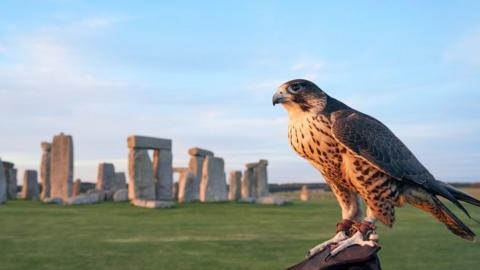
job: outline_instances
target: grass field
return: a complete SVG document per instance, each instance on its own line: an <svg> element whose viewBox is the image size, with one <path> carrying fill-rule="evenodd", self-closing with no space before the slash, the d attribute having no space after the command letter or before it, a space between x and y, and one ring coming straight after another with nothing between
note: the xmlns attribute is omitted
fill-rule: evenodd
<svg viewBox="0 0 480 270"><path fill-rule="evenodd" d="M333 235L340 214L338 206L329 193L321 193L308 203L296 201L291 205L280 207L230 203L208 204L192 204L178 205L175 209L159 210L134 208L127 203L105 203L96 205L63 207L52 205L43 205L39 202L13 201L0 207L0 269L205 269L282 269L301 260L309 248ZM379 225L382 249L380 255L384 269L480 269L480 244L468 242L454 236L442 225L426 214L410 207L397 210L397 224L391 230ZM480 234L480 226L466 220L473 230ZM480 217L480 210L469 207L474 217Z"/></svg>

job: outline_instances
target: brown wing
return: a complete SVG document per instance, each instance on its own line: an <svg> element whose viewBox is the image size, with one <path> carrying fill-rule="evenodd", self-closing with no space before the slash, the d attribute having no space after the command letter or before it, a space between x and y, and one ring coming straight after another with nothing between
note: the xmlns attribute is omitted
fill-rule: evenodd
<svg viewBox="0 0 480 270"><path fill-rule="evenodd" d="M384 125L379 121L367 115L351 110L344 110L335 112L332 132L337 141L381 170L400 181L405 181L422 186L428 191L436 195L440 195L450 200L469 216L468 212L448 190L438 181L431 174L417 159L409 149Z"/></svg>
<svg viewBox="0 0 480 270"><path fill-rule="evenodd" d="M421 185L424 185L430 179L434 180L434 178L428 171L416 158L413 154L387 127L377 120L369 116L357 112L353 112L348 114L343 114L333 122L332 132L335 138L349 149L372 163L377 167L398 180L409 180Z"/></svg>

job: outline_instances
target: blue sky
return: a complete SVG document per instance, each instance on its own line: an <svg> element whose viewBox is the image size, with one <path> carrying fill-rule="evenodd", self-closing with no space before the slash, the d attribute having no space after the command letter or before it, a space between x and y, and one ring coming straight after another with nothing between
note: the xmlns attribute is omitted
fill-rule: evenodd
<svg viewBox="0 0 480 270"><path fill-rule="evenodd" d="M173 139L175 166L186 166L188 159L187 148L194 146L204 147L225 158L227 170L244 169L243 164L263 158L270 160L269 173L271 182L321 181L321 176L289 148L287 140L287 114L281 107L271 107L271 97L278 85L293 78L310 78L332 96L384 122L401 138L437 178L449 181L471 181L480 180L480 19L480 1L397 1L235 1L120 1L3 1L0 13L0 144L0 156L5 160L14 161L19 169L38 169L41 155L40 142L51 140L53 135L63 131L74 136L75 152L75 177L94 182L98 162L114 162L119 172L127 169L126 137L133 133Z"/></svg>

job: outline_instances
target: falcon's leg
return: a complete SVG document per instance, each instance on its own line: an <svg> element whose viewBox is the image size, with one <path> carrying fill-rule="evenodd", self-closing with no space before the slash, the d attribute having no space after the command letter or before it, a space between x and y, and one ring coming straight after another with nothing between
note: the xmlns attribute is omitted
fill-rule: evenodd
<svg viewBox="0 0 480 270"><path fill-rule="evenodd" d="M314 247L307 252L306 256L307 258L311 257L320 252L330 245L338 243L346 239L351 236L352 225L357 222L362 214L359 203L359 198L357 194L350 191L342 187L340 187L334 184L329 184L338 201L341 207L342 211L342 216L343 220L337 224L336 235L330 239Z"/></svg>
<svg viewBox="0 0 480 270"><path fill-rule="evenodd" d="M372 247L376 245L378 240L378 235L375 230L376 228L375 223L376 219L373 213L374 212L367 208L367 215L364 220L360 223L353 225L353 230L355 231L351 237L342 241L338 243L338 245L331 250L331 256L334 256L342 251L347 248L353 245L358 245L363 246L367 245Z"/></svg>

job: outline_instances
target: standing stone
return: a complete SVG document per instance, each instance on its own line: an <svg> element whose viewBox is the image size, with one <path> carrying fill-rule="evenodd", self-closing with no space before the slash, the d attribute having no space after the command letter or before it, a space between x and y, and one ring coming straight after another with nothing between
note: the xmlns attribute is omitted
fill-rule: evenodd
<svg viewBox="0 0 480 270"><path fill-rule="evenodd" d="M16 199L17 195L17 169L14 168L14 164L10 162L3 161L4 172L6 181L6 185L7 199Z"/></svg>
<svg viewBox="0 0 480 270"><path fill-rule="evenodd" d="M0 159L0 204L4 203L7 199L7 184L6 177L5 175L3 162Z"/></svg>
<svg viewBox="0 0 480 270"><path fill-rule="evenodd" d="M11 168L8 173L7 180L7 198L10 199L16 199L17 197L17 169L13 168Z"/></svg>
<svg viewBox="0 0 480 270"><path fill-rule="evenodd" d="M178 200L179 192L179 184L178 182L174 182L173 186L172 187L173 200L177 201Z"/></svg>
<svg viewBox="0 0 480 270"><path fill-rule="evenodd" d="M236 201L241 199L241 181L242 173L239 171L233 171L229 173L229 188L228 199L231 201Z"/></svg>
<svg viewBox="0 0 480 270"><path fill-rule="evenodd" d="M72 196L73 174L73 140L71 136L62 134L54 136L51 148L50 188L51 186L50 197L56 198L57 197L65 201Z"/></svg>
<svg viewBox="0 0 480 270"><path fill-rule="evenodd" d="M73 185L73 197L74 197L78 196L81 192L81 179L76 179Z"/></svg>
<svg viewBox="0 0 480 270"><path fill-rule="evenodd" d="M268 182L268 178L267 169L268 161L266 160L260 160L256 168L255 167L256 177L256 196L260 198L269 195Z"/></svg>
<svg viewBox="0 0 480 270"><path fill-rule="evenodd" d="M207 156L204 162L202 172L202 179L200 185L200 202L206 202L227 201L227 193L226 178L224 170L224 160L221 158L211 156Z"/></svg>
<svg viewBox="0 0 480 270"><path fill-rule="evenodd" d="M196 179L194 175L190 171L186 170L180 173L180 175L178 183L178 202L191 202L195 201L195 196L197 193L195 187L195 183Z"/></svg>
<svg viewBox="0 0 480 270"><path fill-rule="evenodd" d="M114 185L115 179L116 178L114 165L110 163L100 163L98 167L97 182L97 189L103 192L106 192L111 191L112 186Z"/></svg>
<svg viewBox="0 0 480 270"><path fill-rule="evenodd" d="M214 156L214 153L211 151L204 149L196 147L192 148L191 147L188 151L189 155L194 156L203 156L201 157L210 156Z"/></svg>
<svg viewBox="0 0 480 270"><path fill-rule="evenodd" d="M155 191L155 187L152 162L148 154L147 150L130 148L129 153L129 199L155 200L156 196Z"/></svg>
<svg viewBox="0 0 480 270"><path fill-rule="evenodd" d="M303 201L308 201L310 197L309 190L307 186L308 185L303 185L300 193L300 200Z"/></svg>
<svg viewBox="0 0 480 270"><path fill-rule="evenodd" d="M42 185L42 189L41 198L42 200L50 197L51 187L50 171L51 165L51 144L47 142L42 142L41 144L42 152L42 156L40 168L40 176Z"/></svg>
<svg viewBox="0 0 480 270"><path fill-rule="evenodd" d="M214 156L213 152L208 150L196 147L189 149L188 152L191 157L189 163L189 171L194 175L195 179L192 189L194 190L194 201L198 201L200 198L200 183L202 179L203 171L203 166L205 159L205 157L210 156Z"/></svg>
<svg viewBox="0 0 480 270"><path fill-rule="evenodd" d="M112 189L112 191L116 192L117 191L121 189L125 189L127 188L126 177L124 172L116 172L115 175L115 180Z"/></svg>
<svg viewBox="0 0 480 270"><path fill-rule="evenodd" d="M205 158L203 157L197 156L193 156L190 158L189 165L189 170L193 175L195 178L192 189L194 190L194 200L197 201L199 200L200 186L200 184L202 176L203 162Z"/></svg>
<svg viewBox="0 0 480 270"><path fill-rule="evenodd" d="M129 199L158 200L172 200L173 169L172 166L172 155L171 151L172 145L172 140L142 136L133 135L128 137L127 143L130 150L129 159L129 170L130 182L129 195ZM153 166L146 149L154 149L154 155ZM151 186L153 186L153 197L152 195ZM148 159L149 164L146 163Z"/></svg>
<svg viewBox="0 0 480 270"><path fill-rule="evenodd" d="M250 168L246 167L248 168L244 171L243 178L241 186L241 195L242 199L245 199L254 198L253 188L256 184L256 179L254 171L254 168Z"/></svg>
<svg viewBox="0 0 480 270"><path fill-rule="evenodd" d="M169 150L164 150L158 149L154 151L153 161L155 181L156 191L156 196L157 200L172 200L173 198L172 191L173 179L172 152Z"/></svg>
<svg viewBox="0 0 480 270"><path fill-rule="evenodd" d="M22 198L24 199L28 199L35 200L39 199L39 193L38 180L37 171L33 170L26 170L24 173L23 183L22 190Z"/></svg>
<svg viewBox="0 0 480 270"><path fill-rule="evenodd" d="M113 201L116 202L121 202L128 201L128 190L126 189L119 189L114 193L113 197Z"/></svg>

